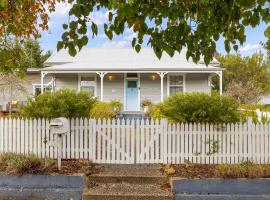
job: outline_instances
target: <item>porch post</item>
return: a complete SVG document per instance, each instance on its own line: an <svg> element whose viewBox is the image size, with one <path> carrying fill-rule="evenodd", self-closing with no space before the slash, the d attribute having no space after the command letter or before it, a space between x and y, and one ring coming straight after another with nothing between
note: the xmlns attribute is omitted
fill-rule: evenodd
<svg viewBox="0 0 270 200"><path fill-rule="evenodd" d="M41 72L41 94L45 93L44 92L44 77L45 77L47 73L45 72Z"/></svg>
<svg viewBox="0 0 270 200"><path fill-rule="evenodd" d="M168 73L166 72L156 72L159 74L161 82L161 96L160 94L161 102L162 102L164 98L164 76Z"/></svg>
<svg viewBox="0 0 270 200"><path fill-rule="evenodd" d="M223 80L222 71L221 71L218 73L219 77L219 91L221 96L223 92L223 87L222 83L223 85Z"/></svg>
<svg viewBox="0 0 270 200"><path fill-rule="evenodd" d="M103 101L103 88L104 76L108 73L106 72L98 72L96 73L100 76L101 82L101 91L100 100Z"/></svg>

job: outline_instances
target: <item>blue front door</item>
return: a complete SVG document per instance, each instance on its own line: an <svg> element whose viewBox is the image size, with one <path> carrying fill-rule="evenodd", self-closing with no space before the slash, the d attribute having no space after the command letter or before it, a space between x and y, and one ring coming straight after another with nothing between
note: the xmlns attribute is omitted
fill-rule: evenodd
<svg viewBox="0 0 270 200"><path fill-rule="evenodd" d="M126 110L131 111L137 111L138 109L138 80L126 80Z"/></svg>

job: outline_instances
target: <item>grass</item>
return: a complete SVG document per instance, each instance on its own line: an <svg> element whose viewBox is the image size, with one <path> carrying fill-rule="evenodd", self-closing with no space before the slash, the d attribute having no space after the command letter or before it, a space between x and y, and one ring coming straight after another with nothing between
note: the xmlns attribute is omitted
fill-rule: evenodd
<svg viewBox="0 0 270 200"><path fill-rule="evenodd" d="M208 164L194 164L186 163L188 164L171 165L175 172L174 174L170 174L170 176L177 177L194 179L192 178L222 178L226 179L241 178L270 178L270 165L265 165L267 164L262 165L256 164L253 163L248 161L249 162L245 162L238 164L222 164L218 165ZM165 166L163 170L166 174Z"/></svg>
<svg viewBox="0 0 270 200"><path fill-rule="evenodd" d="M44 159L38 158L37 156L31 155L26 155L11 153L2 153L4 154L0 154L0 172L17 175L20 176L24 174L47 174L53 172L56 166L55 161L51 159L46 158Z"/></svg>
<svg viewBox="0 0 270 200"><path fill-rule="evenodd" d="M0 172L20 176L24 174L61 174L68 175L84 173L87 176L102 171L102 166L96 165L92 163L88 160L72 159L66 160L62 159L62 165L61 170L58 170L57 165L55 160L47 158L40 158L34 155L26 155L11 153L4 153L0 155Z"/></svg>

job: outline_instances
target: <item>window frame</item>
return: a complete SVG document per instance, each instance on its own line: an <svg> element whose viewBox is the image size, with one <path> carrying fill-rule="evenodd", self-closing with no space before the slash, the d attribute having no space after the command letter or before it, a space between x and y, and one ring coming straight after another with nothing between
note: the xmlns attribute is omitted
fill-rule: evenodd
<svg viewBox="0 0 270 200"><path fill-rule="evenodd" d="M182 85L183 91L184 94L186 91L186 74L178 73L174 74L167 74L167 96L170 96L171 95L170 90L171 87L178 87L176 86L181 87ZM170 82L170 78L173 76L182 76L183 80L183 84L181 85L171 85Z"/></svg>
<svg viewBox="0 0 270 200"><path fill-rule="evenodd" d="M32 92L35 97L36 93L36 89L38 89L39 88L41 92L41 84L32 84ZM43 87L45 92L47 90L45 89L50 89L51 92L53 92L53 86L44 84Z"/></svg>
<svg viewBox="0 0 270 200"><path fill-rule="evenodd" d="M94 84L88 87L94 87L94 97L97 97L97 74L78 74L78 90L80 93L82 86L81 85L81 81L82 77L93 77L94 79ZM82 87L87 87L88 86L84 86Z"/></svg>

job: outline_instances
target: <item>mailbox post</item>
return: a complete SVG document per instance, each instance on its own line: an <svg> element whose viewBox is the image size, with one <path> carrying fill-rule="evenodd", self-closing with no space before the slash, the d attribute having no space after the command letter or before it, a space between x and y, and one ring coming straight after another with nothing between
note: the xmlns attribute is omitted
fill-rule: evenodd
<svg viewBox="0 0 270 200"><path fill-rule="evenodd" d="M61 167L61 161L63 152L62 151L62 144L63 136L69 132L70 130L69 120L63 117L59 118L56 118L52 120L51 119L50 126L51 134L53 134L57 135L57 143L58 153L57 157L58 161L58 168L60 171Z"/></svg>

